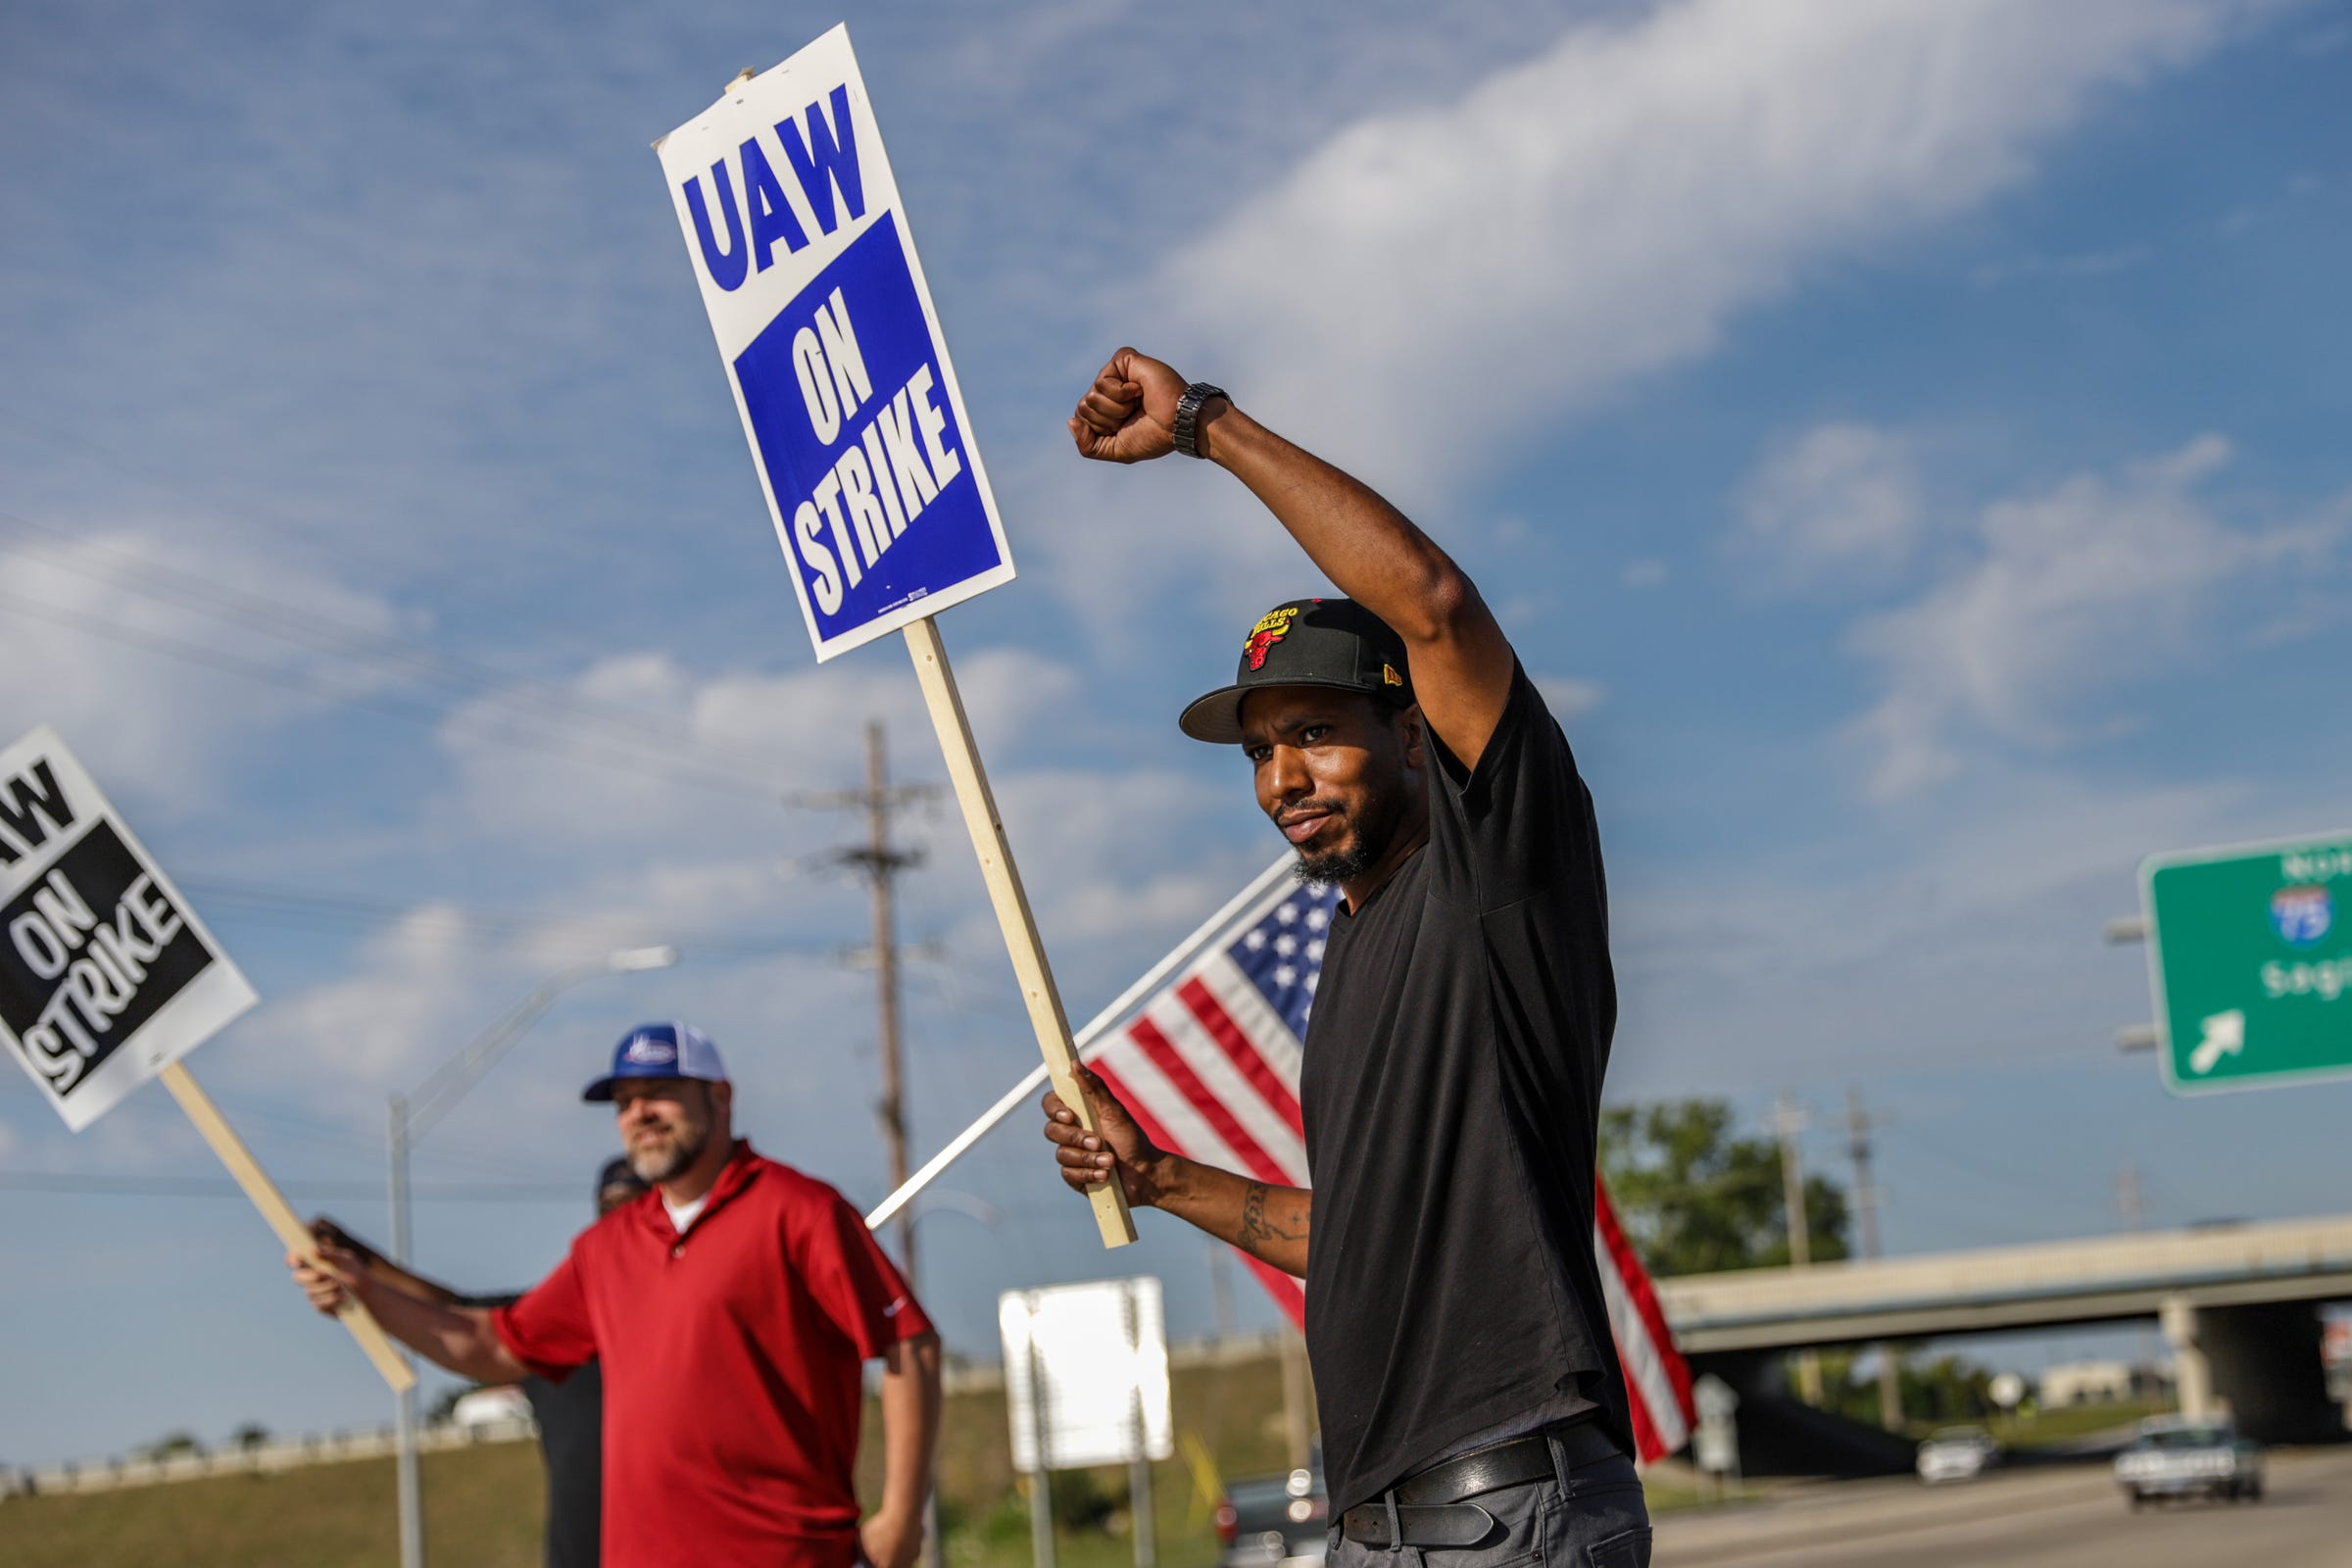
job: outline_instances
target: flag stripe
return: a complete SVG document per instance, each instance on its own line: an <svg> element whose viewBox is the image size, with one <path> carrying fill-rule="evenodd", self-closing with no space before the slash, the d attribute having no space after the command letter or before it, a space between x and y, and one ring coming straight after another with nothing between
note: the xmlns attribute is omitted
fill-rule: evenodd
<svg viewBox="0 0 2352 1568"><path fill-rule="evenodd" d="M1162 996L1144 1014L1195 1073L1203 1088L1234 1117L1289 1183L1303 1185L1306 1177L1303 1138L1298 1126L1264 1099L1252 1077L1240 1069L1196 1012L1175 996Z"/></svg>
<svg viewBox="0 0 2352 1568"><path fill-rule="evenodd" d="M1302 1281L1246 1252L1241 1252L1242 1257L1296 1327L1304 1330L1304 1290Z"/></svg>
<svg viewBox="0 0 2352 1568"><path fill-rule="evenodd" d="M1196 975L1294 1100L1302 1062L1298 1039L1283 1016L1267 1002L1265 995L1229 956L1219 954L1202 962Z"/></svg>
<svg viewBox="0 0 2352 1568"><path fill-rule="evenodd" d="M1624 1374L1638 1419L1652 1427L1651 1437L1644 1446L1670 1453L1688 1440L1694 1410L1686 1362L1672 1351L1672 1340L1649 1281L1626 1239L1596 1172L1595 1181L1595 1250Z"/></svg>
<svg viewBox="0 0 2352 1568"><path fill-rule="evenodd" d="M1239 1170L1245 1161L1230 1148L1182 1094L1169 1084L1156 1063L1122 1037L1116 1049L1104 1051L1093 1066L1156 1146L1215 1166Z"/></svg>
<svg viewBox="0 0 2352 1568"><path fill-rule="evenodd" d="M1664 1381L1656 1391L1658 1404L1690 1414L1693 1408L1688 1366L1681 1356L1672 1352L1672 1334L1652 1283L1623 1230L1604 1186L1595 1174L1595 1217L1596 1245L1605 1250L1635 1311L1634 1326L1640 1331L1629 1336L1649 1353Z"/></svg>
<svg viewBox="0 0 2352 1568"><path fill-rule="evenodd" d="M1242 1125L1230 1106L1210 1090L1158 1026L1148 1015L1136 1019L1127 1034L1203 1119L1212 1127L1228 1149L1241 1158L1245 1168L1258 1179L1289 1184L1291 1179Z"/></svg>
<svg viewBox="0 0 2352 1568"><path fill-rule="evenodd" d="M1227 927L1196 945L1175 976L1105 1042L1092 1063L1152 1143L1196 1160L1268 1181L1304 1186L1307 1170L1298 1091L1304 1026L1334 894L1291 887L1272 891ZM1639 1461L1648 1463L1684 1446L1695 1422L1688 1366L1676 1349L1656 1295L1596 1176L1592 1246L1610 1328L1617 1347ZM1287 1317L1303 1327L1304 1284L1244 1252L1244 1259Z"/></svg>
<svg viewBox="0 0 2352 1568"><path fill-rule="evenodd" d="M1652 1414L1653 1391L1650 1367L1645 1367L1647 1347L1637 1340L1613 1333L1618 1348L1621 1374L1627 1391L1629 1415L1639 1451L1648 1451L1673 1446L1664 1443ZM1631 1314L1630 1302L1620 1274L1606 1249L1596 1244L1595 1250L1602 1291L1612 1328Z"/></svg>
<svg viewBox="0 0 2352 1568"><path fill-rule="evenodd" d="M1198 975L1180 984L1177 994L1248 1082L1290 1128L1298 1129L1303 1124L1296 1095L1277 1079L1263 1056L1243 1037L1242 1032Z"/></svg>

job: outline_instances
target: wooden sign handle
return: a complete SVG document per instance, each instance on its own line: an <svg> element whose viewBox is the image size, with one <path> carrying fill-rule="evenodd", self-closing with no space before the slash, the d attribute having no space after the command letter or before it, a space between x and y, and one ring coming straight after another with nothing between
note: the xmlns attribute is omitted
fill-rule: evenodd
<svg viewBox="0 0 2352 1568"><path fill-rule="evenodd" d="M161 1068L159 1077L288 1250L317 1260L316 1240L182 1063L175 1061ZM337 1315L394 1393L404 1392L416 1384L415 1374L383 1330L356 1298L347 1297Z"/></svg>
<svg viewBox="0 0 2352 1568"><path fill-rule="evenodd" d="M1095 1117L1076 1078L1078 1059L1065 1014L982 764L934 618L925 617L906 625L904 631L957 799L1054 1089L1089 1132L1096 1131ZM1121 1185L1109 1180L1087 1190L1104 1246L1112 1249L1134 1242L1137 1235Z"/></svg>

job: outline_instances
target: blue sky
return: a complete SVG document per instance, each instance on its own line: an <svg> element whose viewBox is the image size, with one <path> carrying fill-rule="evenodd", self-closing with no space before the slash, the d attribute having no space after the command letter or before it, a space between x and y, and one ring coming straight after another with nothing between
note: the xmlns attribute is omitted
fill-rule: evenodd
<svg viewBox="0 0 2352 1568"><path fill-rule="evenodd" d="M1422 7L1206 14L1093 1L849 17L1023 576L943 622L1072 1013L1084 1017L1275 853L1235 759L1184 742L1171 723L1262 607L1318 581L1239 489L1203 468L1091 469L1070 457L1060 419L1107 351L1129 340L1204 378L1405 504L1478 577L1568 724L1599 799L1625 1004L1612 1095L1729 1094L1756 1114L1786 1086L1830 1119L1853 1082L1894 1119L1881 1139L1888 1247L1906 1251L2110 1230L2118 1168L2140 1166L2154 1223L2336 1210L2341 1087L2176 1102L2108 1035L2149 1012L2141 956L2099 943L2147 852L2344 827L2341 671L2352 664L2352 460L2346 457L2352 24L2329 5L2188 0ZM856 782L865 719L885 718L900 777L940 775L905 655L889 643L814 667L648 142L841 18L793 8L182 6L35 3L0 21L0 735L55 723L174 872L266 998L190 1062L298 1201L380 1231L381 1107L557 965L618 944L675 941L683 966L576 989L418 1152L420 1264L477 1289L536 1279L575 1229L611 1127L572 1098L612 1040L641 1015L698 1019L729 1054L752 1137L866 1200L881 1195L870 977L837 956L864 935L863 893L822 863L857 824L780 798ZM338 1334L306 1318L256 1217L233 1198L20 1190L0 1204L0 1460L108 1452L172 1428L296 1430L378 1419L381 1388ZM949 1179L961 1199L920 1222L951 1345L989 1356L999 1290L1117 1270L1164 1275L1175 1333L1209 1326L1202 1245L1151 1216L1138 1250L1106 1260L1018 1125ZM910 819L932 860L903 885L906 935L941 945L909 977L915 1142L940 1144L1035 1059L959 824ZM218 1169L164 1096L146 1092L77 1138L14 1077L0 1081L0 1172L206 1182Z"/></svg>

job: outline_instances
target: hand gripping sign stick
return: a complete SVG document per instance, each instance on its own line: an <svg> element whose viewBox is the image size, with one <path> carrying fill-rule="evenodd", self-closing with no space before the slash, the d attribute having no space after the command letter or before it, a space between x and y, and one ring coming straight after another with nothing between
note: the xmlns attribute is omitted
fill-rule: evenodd
<svg viewBox="0 0 2352 1568"><path fill-rule="evenodd" d="M839 26L768 72L738 75L715 104L655 144L798 597L820 662L891 632L904 631L1049 1073L1059 1095L1093 1130L1066 1020L934 619L940 611L1012 579L1015 569L846 27ZM1136 1239L1122 1189L1108 1181L1089 1191L1106 1247Z"/></svg>
<svg viewBox="0 0 2352 1568"><path fill-rule="evenodd" d="M185 1067L174 1060L157 1074L289 1251L316 1263L318 1256L313 1236ZM393 1392L402 1394L416 1383L415 1375L380 1326L358 1298L347 1293L336 1314Z"/></svg>
<svg viewBox="0 0 2352 1568"><path fill-rule="evenodd" d="M316 1260L314 1239L179 1059L257 1001L255 993L54 732L43 725L0 753L0 1033L72 1130L81 1130L150 1077L159 1077L288 1249ZM367 1309L348 1299L338 1316L396 1394L414 1385L415 1376Z"/></svg>

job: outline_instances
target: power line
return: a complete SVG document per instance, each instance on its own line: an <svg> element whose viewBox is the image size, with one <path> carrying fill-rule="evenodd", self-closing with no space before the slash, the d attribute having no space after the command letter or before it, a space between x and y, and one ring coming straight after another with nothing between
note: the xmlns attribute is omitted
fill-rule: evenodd
<svg viewBox="0 0 2352 1568"><path fill-rule="evenodd" d="M710 761L763 772L773 765L771 759L714 746L662 714L611 701L585 698L527 675L481 664L382 632L356 628L308 608L157 562L107 542L80 538L57 526L0 510L0 527L41 536L35 543L48 566L188 609L227 624L327 652L354 655L401 665L423 678L468 695L574 722L583 721L624 733L632 744L655 746L668 754L692 751ZM103 553L112 563L103 568L64 551Z"/></svg>
<svg viewBox="0 0 2352 1568"><path fill-rule="evenodd" d="M2065 1185L2061 1177L2037 1178L2030 1172L1984 1162L1934 1138L1923 1136L1915 1125L1906 1130L1905 1152L1923 1152L1945 1166L1985 1184L2003 1189L2008 1196L2047 1202L2056 1189Z"/></svg>
<svg viewBox="0 0 2352 1568"><path fill-rule="evenodd" d="M157 1197L244 1200L243 1190L228 1177L181 1177L0 1170L0 1190L81 1196ZM577 1203L583 1196L577 1184L545 1182L416 1183L413 1196L440 1200L484 1202L558 1201ZM382 1198L381 1184L371 1182L299 1179L278 1184L286 1197L310 1200Z"/></svg>
<svg viewBox="0 0 2352 1568"><path fill-rule="evenodd" d="M0 611L49 622L90 635L148 649L326 701L436 728L448 715L446 710L386 693L338 689L303 672L250 659L179 637L136 629L0 590ZM680 783L765 802L776 799L770 786L744 778L644 759L584 754L564 737L492 730L481 735L494 743L542 751L575 761L628 772L636 776L659 775Z"/></svg>
<svg viewBox="0 0 2352 1568"><path fill-rule="evenodd" d="M308 926L323 920L361 927L400 924L446 930L453 939L472 933L500 935L602 951L615 945L615 933L631 929L620 914L557 921L517 911L454 905L436 899L425 906L360 895L289 888L197 875L176 878L178 886L204 902L208 916L219 906L228 907L228 918L264 919ZM673 933L675 945L699 954L713 953L755 957L831 956L834 945L790 939L747 937L739 932L684 932Z"/></svg>
<svg viewBox="0 0 2352 1568"><path fill-rule="evenodd" d="M878 1045L884 1088L876 1108L888 1159L892 1192L904 1186L909 1173L900 1035L899 973L893 892L898 875L922 863L922 851L895 846L890 837L891 817L910 805L938 799L943 788L931 783L890 785L887 780L884 726L875 718L866 726L866 775L863 789L806 793L791 797L795 804L823 808L858 808L865 813L868 839L864 847L840 851L835 858L840 864L858 869L870 884L872 935L867 951L877 974ZM902 1214L898 1227L901 1263L912 1288L918 1284L911 1214Z"/></svg>
<svg viewBox="0 0 2352 1568"><path fill-rule="evenodd" d="M417 563L382 547L375 535L349 529L334 531L316 520L268 515L247 501L226 502L160 475L160 470L77 434L34 418L16 408L0 406L0 419L16 425L20 430L97 468L124 477L182 510L232 518L241 525L263 529L297 542L307 550L330 552L334 558L367 557L394 572L413 570Z"/></svg>

